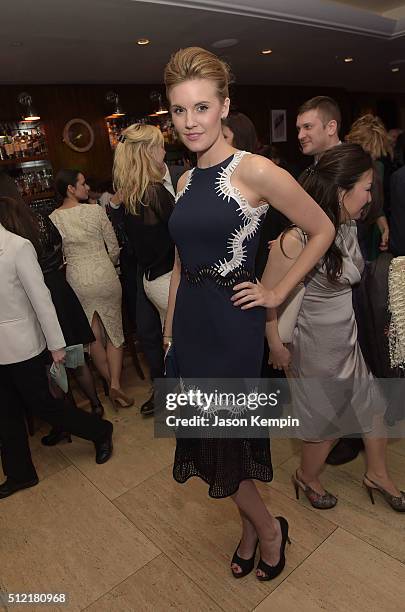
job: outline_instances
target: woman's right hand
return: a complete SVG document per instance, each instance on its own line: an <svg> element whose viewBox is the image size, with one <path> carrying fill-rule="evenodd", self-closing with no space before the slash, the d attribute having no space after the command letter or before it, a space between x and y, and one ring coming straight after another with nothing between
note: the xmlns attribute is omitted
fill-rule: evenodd
<svg viewBox="0 0 405 612"><path fill-rule="evenodd" d="M51 352L53 360L56 366L59 366L59 364L64 363L66 355L65 349L63 348Z"/></svg>
<svg viewBox="0 0 405 612"><path fill-rule="evenodd" d="M121 203L122 205L122 195L120 190L118 190L115 194L114 193L110 199L110 203L118 207Z"/></svg>
<svg viewBox="0 0 405 612"><path fill-rule="evenodd" d="M268 364L279 370L288 369L290 365L291 359L291 353L285 345L281 343L280 345L273 346L270 348L269 355Z"/></svg>

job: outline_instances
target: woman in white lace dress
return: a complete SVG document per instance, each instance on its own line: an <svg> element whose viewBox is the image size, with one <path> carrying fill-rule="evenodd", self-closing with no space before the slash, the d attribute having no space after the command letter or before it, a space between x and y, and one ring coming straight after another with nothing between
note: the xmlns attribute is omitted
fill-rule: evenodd
<svg viewBox="0 0 405 612"><path fill-rule="evenodd" d="M76 170L61 170L56 177L56 187L58 192L64 199L62 205L49 216L57 227L63 239L63 248L67 266L66 273L67 280L77 295L87 316L97 341L91 344L91 355L97 369L110 384L110 398L115 408L120 403L127 406L132 405L133 400L125 396L120 387L124 340L122 328L121 301L121 285L114 266L119 260L119 248L113 228L105 212L101 207L81 204L88 196L89 189L83 174Z"/></svg>

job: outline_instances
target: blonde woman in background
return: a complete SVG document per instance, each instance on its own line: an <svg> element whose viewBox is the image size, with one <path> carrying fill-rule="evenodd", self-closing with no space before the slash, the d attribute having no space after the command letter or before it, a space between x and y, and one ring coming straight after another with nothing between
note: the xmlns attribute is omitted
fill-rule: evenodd
<svg viewBox="0 0 405 612"><path fill-rule="evenodd" d="M389 183L392 172L391 166L393 158L393 152L386 129L380 118L371 114L367 114L357 119L352 125L349 133L344 140L349 143L361 145L364 150L370 154L375 163L376 172L376 185L373 196L373 199L376 211L375 216L375 221L381 234L381 241L378 247L378 240L370 238L372 243L368 249L368 259L375 259L379 251L388 251L389 231L388 219L390 206L389 201L390 200Z"/></svg>
<svg viewBox="0 0 405 612"><path fill-rule="evenodd" d="M174 203L174 193L167 167L164 161L165 155L163 135L159 129L150 125L134 124L123 131L115 152L113 172L114 184L127 213L124 219L125 231L138 262L137 321L137 330L150 371L151 379L162 377L164 372L162 340L162 329L166 316L168 301L170 280L174 262L174 245L168 230L168 221L172 212ZM153 396L140 408L143 415L152 414L154 407ZM157 310L160 318L153 317L142 291Z"/></svg>

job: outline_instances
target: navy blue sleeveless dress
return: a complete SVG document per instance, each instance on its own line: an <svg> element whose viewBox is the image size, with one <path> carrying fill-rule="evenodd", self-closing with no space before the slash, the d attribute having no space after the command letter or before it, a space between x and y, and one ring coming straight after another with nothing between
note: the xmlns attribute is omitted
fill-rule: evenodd
<svg viewBox="0 0 405 612"><path fill-rule="evenodd" d="M255 281L254 268L261 220L268 208L267 203L254 209L231 183L231 176L242 158L247 153L240 151L219 164L205 169L196 167L189 171L185 188L177 195L175 207L169 222L169 230L176 245L181 262L181 278L177 293L173 324L173 344L177 368L182 378L260 378L265 332L265 308L259 307L243 311L231 303L232 289L238 282ZM267 482L273 480L269 439L204 439L177 439L173 473L175 480L182 483L195 475L209 483L209 495L216 498L226 497L236 492L242 480L255 479Z"/></svg>

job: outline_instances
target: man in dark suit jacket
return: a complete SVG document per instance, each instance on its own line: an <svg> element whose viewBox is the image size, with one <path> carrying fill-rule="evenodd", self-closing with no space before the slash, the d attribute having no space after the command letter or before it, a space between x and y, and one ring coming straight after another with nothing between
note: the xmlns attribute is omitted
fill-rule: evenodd
<svg viewBox="0 0 405 612"><path fill-rule="evenodd" d="M405 256L405 165L391 176L391 230L389 244L389 251L396 257L401 256Z"/></svg>

